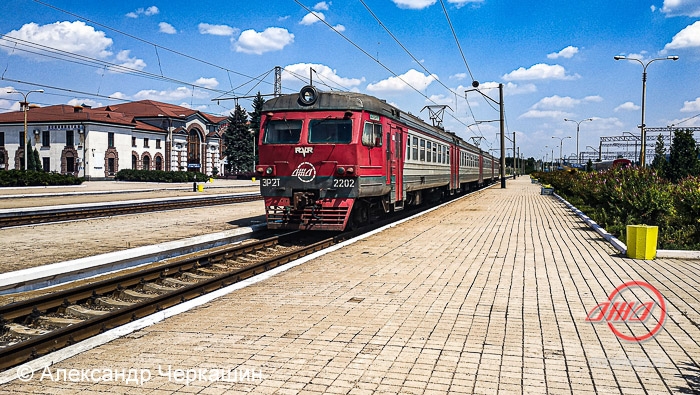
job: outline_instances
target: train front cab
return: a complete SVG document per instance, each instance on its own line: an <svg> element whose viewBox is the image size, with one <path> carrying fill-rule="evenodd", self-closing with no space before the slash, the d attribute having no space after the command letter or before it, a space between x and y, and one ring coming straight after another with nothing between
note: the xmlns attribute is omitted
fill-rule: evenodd
<svg viewBox="0 0 700 395"><path fill-rule="evenodd" d="M256 169L261 178L261 193L265 200L268 229L330 230L341 231L352 225L359 225L368 222L372 213L379 209L387 212L397 199L402 200L402 166L400 159L403 129L387 125L385 117L362 111L328 111L298 112L291 111L264 116L261 128L259 164Z"/></svg>

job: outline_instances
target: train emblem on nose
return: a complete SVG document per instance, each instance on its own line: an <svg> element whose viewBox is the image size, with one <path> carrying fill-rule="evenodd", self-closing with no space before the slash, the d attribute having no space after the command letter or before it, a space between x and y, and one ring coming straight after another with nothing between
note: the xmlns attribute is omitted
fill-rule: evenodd
<svg viewBox="0 0 700 395"><path fill-rule="evenodd" d="M307 162L303 162L298 165L298 167L292 172L292 176L296 176L299 180L305 183L311 182L315 179L316 173L316 169L311 163Z"/></svg>
<svg viewBox="0 0 700 395"><path fill-rule="evenodd" d="M313 152L313 147L295 147L295 153L298 154L302 154L304 158L306 155L307 154L312 154Z"/></svg>

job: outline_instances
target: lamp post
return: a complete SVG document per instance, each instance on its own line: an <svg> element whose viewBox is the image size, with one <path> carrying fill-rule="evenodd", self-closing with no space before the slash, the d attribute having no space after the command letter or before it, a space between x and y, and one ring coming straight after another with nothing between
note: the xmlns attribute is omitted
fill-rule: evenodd
<svg viewBox="0 0 700 395"><path fill-rule="evenodd" d="M576 138L576 153L577 159L579 156L579 137L580 125L582 122L589 121L593 121L593 119L591 118L585 119L580 121L576 121L571 119L566 119L565 117L564 121L568 121L575 122L577 125ZM580 166L580 160L579 158L578 163Z"/></svg>
<svg viewBox="0 0 700 395"><path fill-rule="evenodd" d="M27 147L27 134L28 130L27 123L27 113L29 109L29 104L27 98L28 95L33 92L43 93L44 92L43 88L38 90L31 90L25 93L20 91L15 90L11 90L7 91L8 94L17 93L23 95L24 101L20 103L21 106L24 113L24 137L23 148L25 152L24 155L24 167L25 171L28 170L28 157L29 153Z"/></svg>
<svg viewBox="0 0 700 395"><path fill-rule="evenodd" d="M562 159L562 154L563 140L566 139L571 138L571 136L568 136L561 138L554 136L551 137L554 139L559 139L560 141L560 166L563 166Z"/></svg>
<svg viewBox="0 0 700 395"><path fill-rule="evenodd" d="M641 140L642 142L640 150L640 166L645 167L646 146L645 113L646 80L647 78L646 68L653 62L659 60L670 60L677 61L680 57L675 55L662 58L656 58L644 63L642 60L634 58L628 58L624 56L618 55L613 57L616 60L627 60L639 62L643 66L642 81L642 90L641 113L641 125L639 126L641 130Z"/></svg>

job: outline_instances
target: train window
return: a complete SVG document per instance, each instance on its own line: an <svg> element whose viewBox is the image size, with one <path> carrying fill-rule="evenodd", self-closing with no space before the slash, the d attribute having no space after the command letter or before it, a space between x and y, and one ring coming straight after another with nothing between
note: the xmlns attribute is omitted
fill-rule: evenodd
<svg viewBox="0 0 700 395"><path fill-rule="evenodd" d="M267 122L265 126L263 144L290 144L299 143L302 125L302 120L273 120Z"/></svg>
<svg viewBox="0 0 700 395"><path fill-rule="evenodd" d="M362 140L362 144L368 147L382 147L382 125L368 122L367 121L364 125Z"/></svg>
<svg viewBox="0 0 700 395"><path fill-rule="evenodd" d="M426 146L427 158L427 162L432 162L432 142L428 141L427 140Z"/></svg>
<svg viewBox="0 0 700 395"><path fill-rule="evenodd" d="M426 141L424 139L420 139L420 161L425 161L425 145Z"/></svg>
<svg viewBox="0 0 700 395"><path fill-rule="evenodd" d="M412 157L414 160L418 160L418 139L417 137L413 137L413 143L412 147L413 151Z"/></svg>
<svg viewBox="0 0 700 395"><path fill-rule="evenodd" d="M432 162L437 162L437 144L433 144L432 153Z"/></svg>
<svg viewBox="0 0 700 395"><path fill-rule="evenodd" d="M407 138L407 140L406 155L405 160L410 160L411 150L411 138L410 134Z"/></svg>
<svg viewBox="0 0 700 395"><path fill-rule="evenodd" d="M442 161L443 157L442 156L443 152L443 148L442 145L439 145L438 148L437 163L443 163Z"/></svg>
<svg viewBox="0 0 700 395"><path fill-rule="evenodd" d="M333 144L337 143L346 144L351 142L352 138L352 120L348 119L316 119L310 121L309 128L309 143L326 143Z"/></svg>

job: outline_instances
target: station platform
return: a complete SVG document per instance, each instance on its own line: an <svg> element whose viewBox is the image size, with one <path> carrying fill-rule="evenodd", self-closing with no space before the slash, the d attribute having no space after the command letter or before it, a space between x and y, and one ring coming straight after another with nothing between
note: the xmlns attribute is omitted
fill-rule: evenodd
<svg viewBox="0 0 700 395"><path fill-rule="evenodd" d="M388 394L594 393L599 394L693 393L700 391L700 269L698 261L664 260L647 261L624 258L554 197L541 195L539 186L524 177L508 181L506 190L494 186L241 289L50 366L24 381L18 379L2 386L5 393L93 394L98 393L171 394L177 393ZM618 335L625 323L588 322L589 312L631 280L651 284L665 300L665 322L645 341L627 341ZM106 373L130 372L148 380L106 380Z"/></svg>

